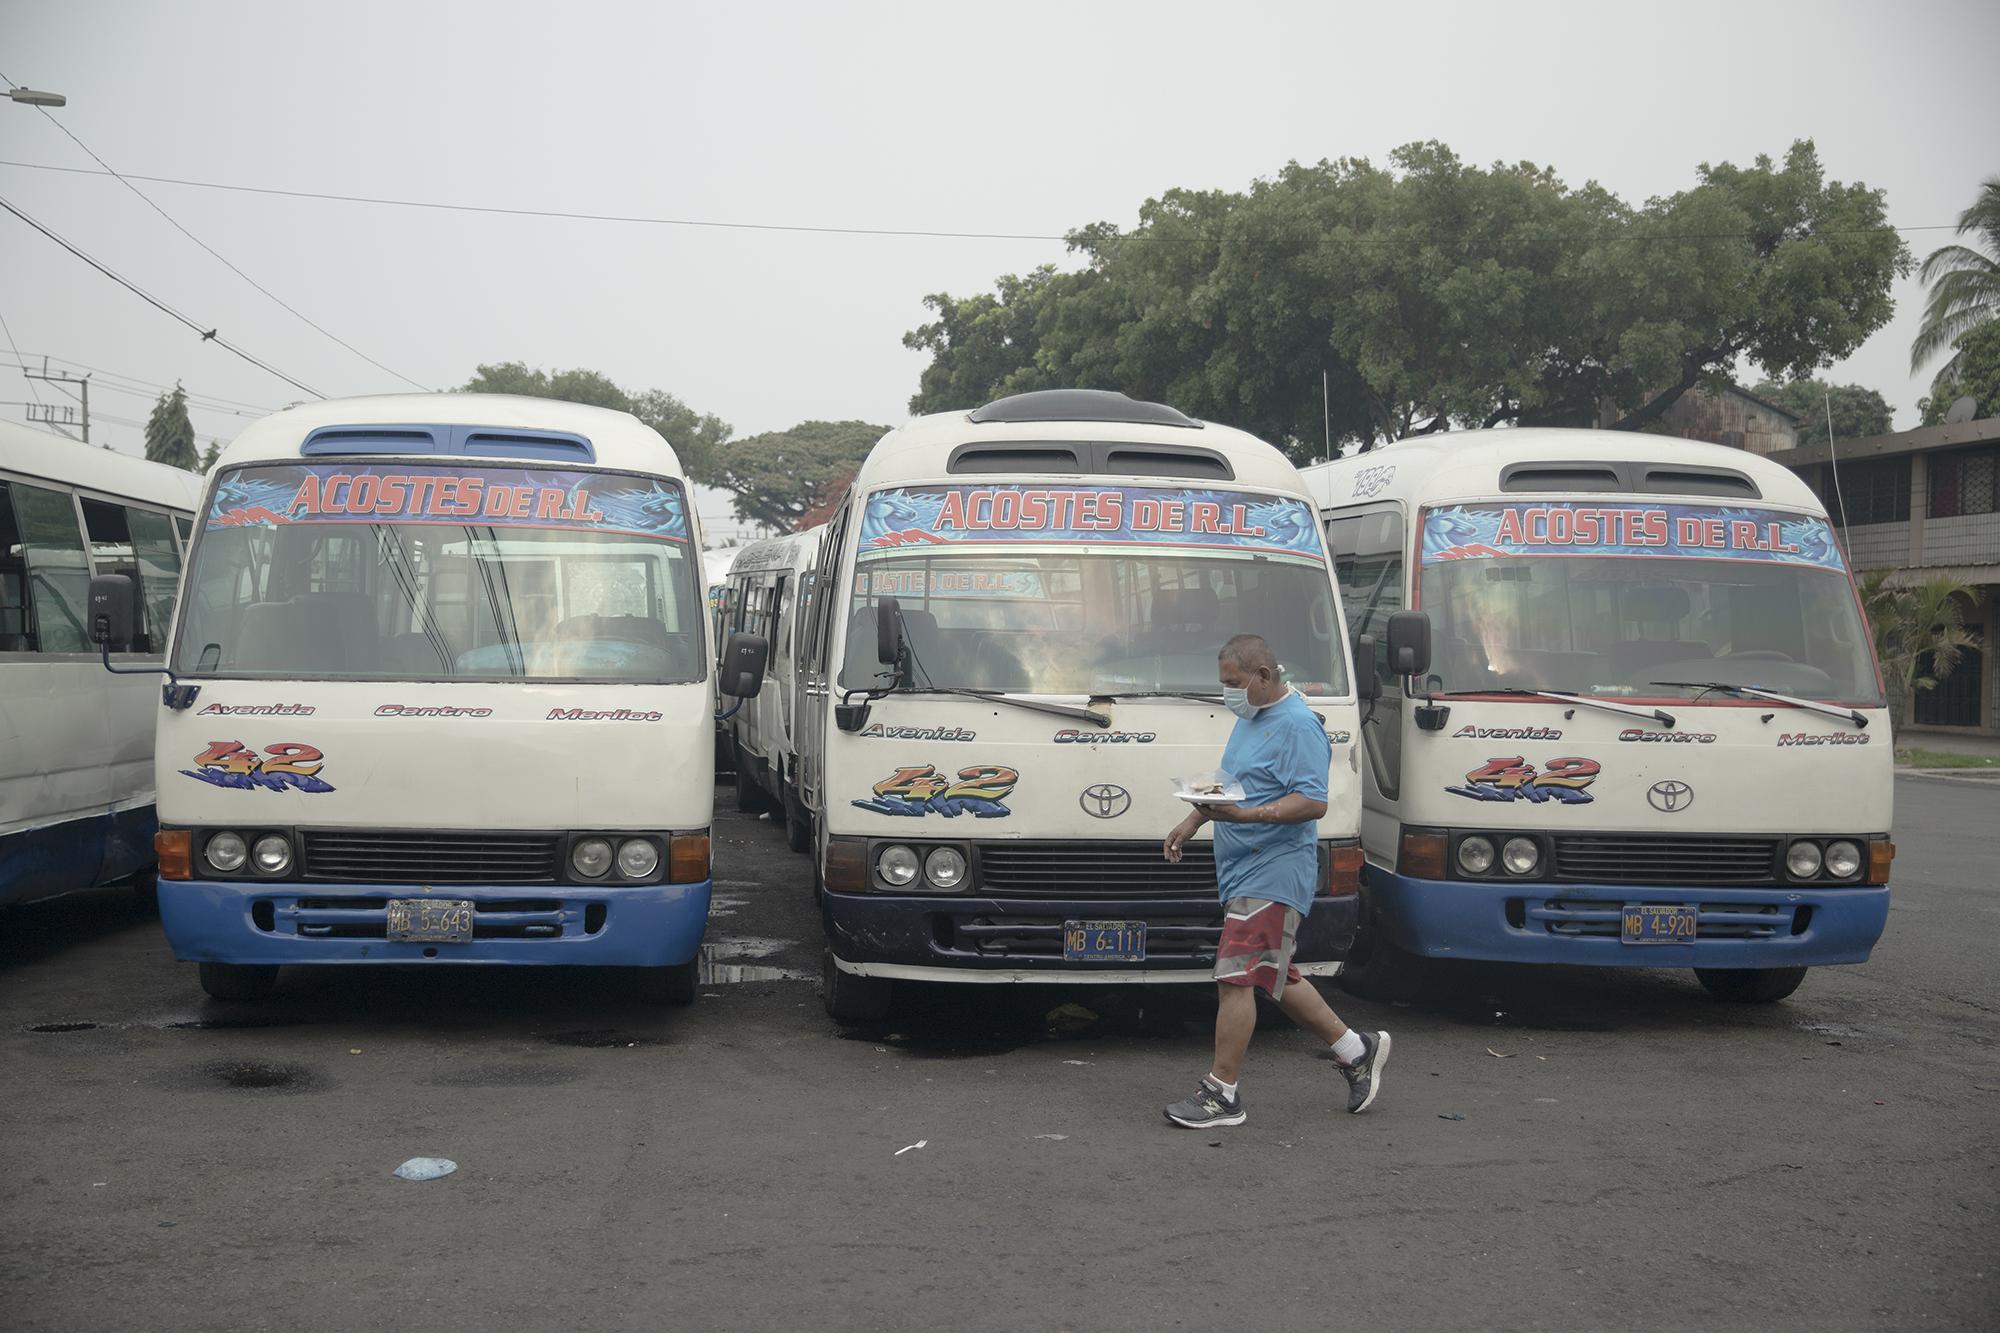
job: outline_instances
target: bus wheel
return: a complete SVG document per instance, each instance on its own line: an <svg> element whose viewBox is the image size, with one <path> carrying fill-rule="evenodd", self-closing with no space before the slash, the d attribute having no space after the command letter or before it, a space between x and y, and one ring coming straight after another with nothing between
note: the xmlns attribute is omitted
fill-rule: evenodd
<svg viewBox="0 0 2000 1333"><path fill-rule="evenodd" d="M632 992L639 998L650 1003L677 1006L690 1006L696 997L698 958L677 966L632 968L629 974Z"/></svg>
<svg viewBox="0 0 2000 1333"><path fill-rule="evenodd" d="M1414 1000L1423 988L1430 971L1429 960L1401 948L1389 940L1373 918L1372 908L1364 888L1362 899L1362 918L1355 938L1338 977L1338 982L1343 989L1361 998L1392 1003L1406 1003Z"/></svg>
<svg viewBox="0 0 2000 1333"><path fill-rule="evenodd" d="M809 816L801 804L788 787L785 798L786 812L786 837L789 850L799 853L809 853L813 844L813 832Z"/></svg>
<svg viewBox="0 0 2000 1333"><path fill-rule="evenodd" d="M736 810L751 814L762 813L767 807L767 797L751 772L748 763L739 755L734 774Z"/></svg>
<svg viewBox="0 0 2000 1333"><path fill-rule="evenodd" d="M849 1024L877 1021L887 1018L890 1008L890 983L882 978L861 976L840 970L829 949L824 955L823 972L823 1000L827 1014L838 1023Z"/></svg>
<svg viewBox="0 0 2000 1333"><path fill-rule="evenodd" d="M1806 967L1765 969L1694 969L1696 977L1713 998L1736 1003L1770 1003L1786 998L1798 989L1808 972Z"/></svg>
<svg viewBox="0 0 2000 1333"><path fill-rule="evenodd" d="M229 1001L255 1001L267 998L275 987L279 971L277 965L243 965L203 962L198 964L199 983L206 994L215 999Z"/></svg>

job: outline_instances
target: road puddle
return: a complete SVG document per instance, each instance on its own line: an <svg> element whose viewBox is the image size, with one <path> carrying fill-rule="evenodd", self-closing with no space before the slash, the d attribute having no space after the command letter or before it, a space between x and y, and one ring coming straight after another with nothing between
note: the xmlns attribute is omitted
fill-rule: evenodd
<svg viewBox="0 0 2000 1333"><path fill-rule="evenodd" d="M783 950L787 942L763 937L739 936L724 936L702 945L697 964L697 984L712 985L812 980L805 971L740 960L768 957Z"/></svg>
<svg viewBox="0 0 2000 1333"><path fill-rule="evenodd" d="M99 1029L103 1025L93 1022L50 1022L27 1025L24 1030L31 1033L42 1034L60 1034Z"/></svg>
<svg viewBox="0 0 2000 1333"><path fill-rule="evenodd" d="M245 1060L212 1061L195 1068L197 1080L236 1090L287 1092L309 1092L318 1090L325 1082L316 1071L305 1065L283 1062Z"/></svg>

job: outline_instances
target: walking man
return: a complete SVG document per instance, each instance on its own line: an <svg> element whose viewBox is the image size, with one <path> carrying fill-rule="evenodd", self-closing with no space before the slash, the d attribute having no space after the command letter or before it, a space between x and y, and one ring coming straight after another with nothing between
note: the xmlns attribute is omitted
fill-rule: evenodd
<svg viewBox="0 0 2000 1333"><path fill-rule="evenodd" d="M1240 783L1246 795L1239 804L1196 805L1165 838L1163 850L1168 862L1180 862L1185 843L1204 823L1213 822L1215 863L1225 917L1214 973L1219 993L1212 1069L1189 1098L1164 1108L1168 1120L1186 1128L1239 1125L1247 1119L1237 1082L1256 1023L1254 988L1264 990L1292 1019L1324 1040L1349 1083L1348 1112L1358 1114L1373 1105L1391 1049L1390 1033L1363 1034L1349 1029L1292 963L1298 924L1310 909L1319 871L1315 824L1326 813L1331 746L1320 722L1297 693L1283 683L1271 648L1261 636L1243 634L1229 640L1218 657L1224 702L1238 717L1223 755L1221 768Z"/></svg>

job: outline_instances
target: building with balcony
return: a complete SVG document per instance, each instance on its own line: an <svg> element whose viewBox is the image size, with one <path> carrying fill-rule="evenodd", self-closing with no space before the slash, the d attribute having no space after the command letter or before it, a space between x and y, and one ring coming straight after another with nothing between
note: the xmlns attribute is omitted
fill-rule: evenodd
<svg viewBox="0 0 2000 1333"><path fill-rule="evenodd" d="M1918 584L1944 574L1974 589L1965 624L1979 635L1980 647L1966 653L1953 673L1932 690L1917 692L1904 712L1906 732L1932 729L2000 735L2000 670L1996 670L1994 635L2000 632L2000 417L1836 442L1832 449L1823 443L1780 451L1772 457L1800 474L1822 499L1833 519L1851 566L1858 572L1889 568L1893 583Z"/></svg>

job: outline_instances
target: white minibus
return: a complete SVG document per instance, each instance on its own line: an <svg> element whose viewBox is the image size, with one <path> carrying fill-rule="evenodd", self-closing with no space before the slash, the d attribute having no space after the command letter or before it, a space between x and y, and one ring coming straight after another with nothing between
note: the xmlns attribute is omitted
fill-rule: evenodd
<svg viewBox="0 0 2000 1333"><path fill-rule="evenodd" d="M801 793L814 822L816 877L827 940L825 1002L836 1020L884 1013L894 980L964 983L1200 983L1210 978L1223 915L1206 831L1171 865L1161 840L1186 811L1174 781L1216 769L1234 720L1219 696L1217 652L1236 633L1263 634L1274 646L1286 679L1320 715L1333 747L1328 810L1319 827L1322 891L1297 940L1301 971L1331 975L1352 936L1359 860L1356 704L1340 615L1314 509L1296 471L1275 448L1247 434L1112 392L1076 390L1018 394L971 411L928 415L888 434L874 447L826 529L805 648L807 715L801 727Z"/></svg>
<svg viewBox="0 0 2000 1333"><path fill-rule="evenodd" d="M1351 633L1383 641L1381 692L1365 712L1363 925L1343 983L1367 995L1404 996L1420 985L1427 959L1473 959L1594 966L1688 967L1716 997L1767 1002L1792 993L1812 965L1864 962L1885 926L1891 857L1892 745L1881 682L1849 570L1819 498L1788 468L1744 451L1641 433L1511 428L1413 438L1304 472L1325 520Z"/></svg>
<svg viewBox="0 0 2000 1333"><path fill-rule="evenodd" d="M9 423L0 423L0 907L136 877L142 888L154 859L153 713L158 681L105 673L87 630L89 585L94 575L128 572L143 592L135 633L120 663L156 662L162 657L201 479L195 474Z"/></svg>
<svg viewBox="0 0 2000 1333"><path fill-rule="evenodd" d="M673 448L631 415L539 399L447 394L381 396L297 406L252 424L226 449L210 475L170 655L157 741L161 919L177 957L199 963L202 986L217 998L255 998L269 991L282 964L580 964L631 968L649 994L672 1003L691 1000L710 893L711 742L717 669L707 648L698 525ZM92 636L116 643L127 627L115 579L92 584ZM724 686L750 694L762 669L758 645L743 639L723 655Z"/></svg>
<svg viewBox="0 0 2000 1333"><path fill-rule="evenodd" d="M802 852L810 847L810 822L799 797L797 783L798 750L794 724L800 703L796 667L801 639L802 613L809 605L809 594L824 532L823 524L801 533L759 540L739 549L727 579L728 624L735 630L757 633L771 645L768 668L759 694L735 709L729 723L738 809L747 812L768 811L774 820L784 824L791 849Z"/></svg>

